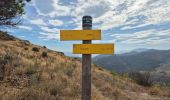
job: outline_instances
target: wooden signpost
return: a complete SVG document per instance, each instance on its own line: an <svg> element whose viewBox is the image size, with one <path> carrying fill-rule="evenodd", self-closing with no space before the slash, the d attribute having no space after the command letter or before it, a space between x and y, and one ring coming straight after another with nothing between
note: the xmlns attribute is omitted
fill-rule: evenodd
<svg viewBox="0 0 170 100"><path fill-rule="evenodd" d="M91 40L101 40L101 30L92 30L92 17L90 16L85 16L83 17L82 26L83 30L61 30L60 33L60 39L61 41L76 40L82 40L83 44L74 44L73 47L73 53L76 54L82 54L82 100L91 100L91 54L113 54L114 52L114 44L91 44Z"/></svg>

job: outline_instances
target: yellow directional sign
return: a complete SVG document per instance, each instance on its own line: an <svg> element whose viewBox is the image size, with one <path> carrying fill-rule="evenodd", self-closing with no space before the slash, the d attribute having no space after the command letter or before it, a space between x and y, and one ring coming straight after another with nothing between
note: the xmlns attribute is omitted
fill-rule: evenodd
<svg viewBox="0 0 170 100"><path fill-rule="evenodd" d="M61 30L60 33L60 40L64 41L69 40L101 40L101 30Z"/></svg>
<svg viewBox="0 0 170 100"><path fill-rule="evenodd" d="M114 52L114 44L74 44L73 47L73 53L76 54L113 54Z"/></svg>

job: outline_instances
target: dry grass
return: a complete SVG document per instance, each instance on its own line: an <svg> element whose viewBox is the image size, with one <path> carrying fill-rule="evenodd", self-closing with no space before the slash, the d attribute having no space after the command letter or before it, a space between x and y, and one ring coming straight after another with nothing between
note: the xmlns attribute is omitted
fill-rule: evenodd
<svg viewBox="0 0 170 100"><path fill-rule="evenodd" d="M0 69L1 73L0 78L1 76L0 87L0 99L3 100L44 100L81 100L81 63L79 60L67 57L66 57L60 52L55 52L42 47L36 46L31 44L25 43L22 41L16 40L14 41L0 41ZM123 77L118 75L114 75L107 71L103 69L93 66L92 69L92 99L95 100L152 100L153 98L157 98L157 100L162 100L168 98L170 95L167 90L156 87L147 88L138 85L127 77ZM42 57L43 52L49 53L47 57ZM40 48L38 52L32 51L32 48L36 48ZM143 92L147 94L146 96L143 96Z"/></svg>

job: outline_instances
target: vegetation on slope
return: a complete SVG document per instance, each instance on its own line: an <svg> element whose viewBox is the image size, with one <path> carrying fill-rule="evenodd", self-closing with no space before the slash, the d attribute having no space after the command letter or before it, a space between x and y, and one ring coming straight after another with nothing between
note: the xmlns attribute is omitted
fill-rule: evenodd
<svg viewBox="0 0 170 100"><path fill-rule="evenodd" d="M46 99L53 100L81 100L81 62L77 59L66 57L63 53L54 51L38 46L32 44L27 41L19 40L20 39L4 40L0 39L0 99L3 100L48 100ZM108 71L93 65L92 70L92 99L95 100L145 100L151 100L155 99L162 100L168 100L170 97L169 90L157 88L156 86L152 87L144 87L137 84L132 80L127 77L120 76L112 73ZM5 34L2 31L1 34ZM36 50L32 48L37 48Z"/></svg>

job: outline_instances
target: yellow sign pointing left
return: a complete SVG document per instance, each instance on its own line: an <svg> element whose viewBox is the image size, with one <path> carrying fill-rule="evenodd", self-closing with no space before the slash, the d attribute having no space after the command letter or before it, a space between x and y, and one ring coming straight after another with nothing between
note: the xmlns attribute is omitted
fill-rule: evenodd
<svg viewBox="0 0 170 100"><path fill-rule="evenodd" d="M101 40L101 30L61 30L60 33L60 40L64 41L71 40Z"/></svg>

